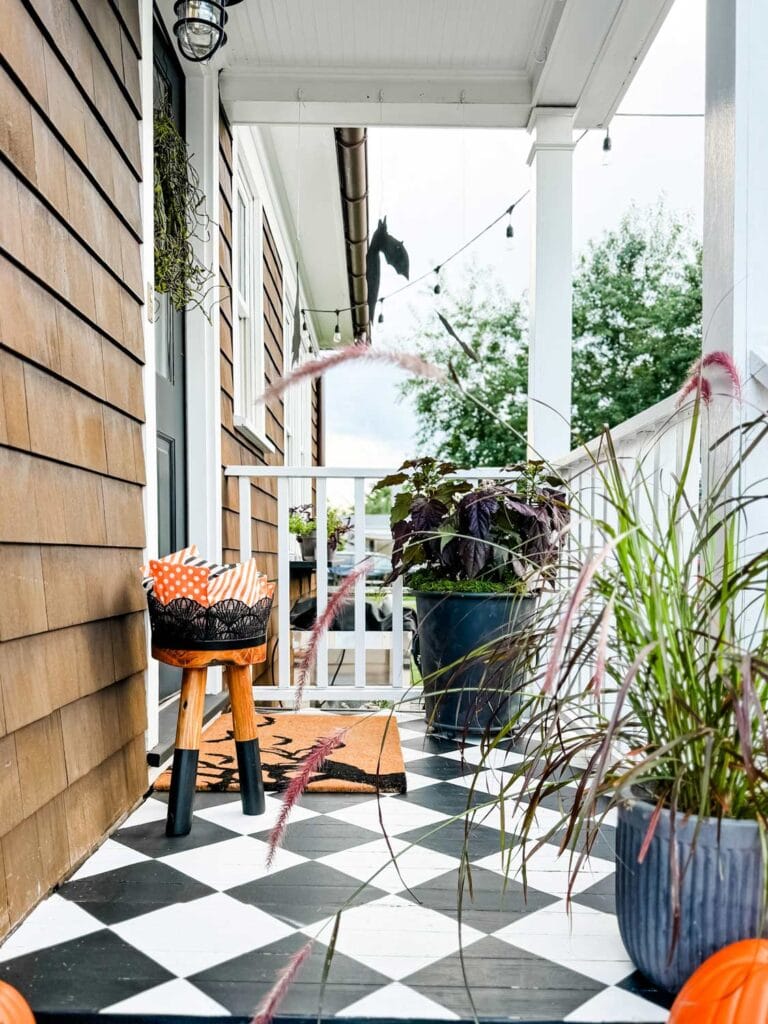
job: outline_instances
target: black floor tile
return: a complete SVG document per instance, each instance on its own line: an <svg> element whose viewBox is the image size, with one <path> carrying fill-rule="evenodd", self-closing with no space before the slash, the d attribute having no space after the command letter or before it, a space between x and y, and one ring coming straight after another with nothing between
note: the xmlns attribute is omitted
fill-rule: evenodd
<svg viewBox="0 0 768 1024"><path fill-rule="evenodd" d="M63 884L58 891L61 896L77 904L108 926L163 907L187 902L211 894L214 890L165 864L150 860Z"/></svg>
<svg viewBox="0 0 768 1024"><path fill-rule="evenodd" d="M396 800L406 800L410 803L452 816L464 813L470 807L485 803L490 799L487 795L474 792L464 786L452 784L448 782L440 782L433 785L414 790L412 793L394 798Z"/></svg>
<svg viewBox="0 0 768 1024"><path fill-rule="evenodd" d="M635 971L616 986L640 996L666 1009L671 1009L675 996L669 993L660 991L639 971Z"/></svg>
<svg viewBox="0 0 768 1024"><path fill-rule="evenodd" d="M573 902L599 911L615 914L615 875L611 874L577 895L573 895Z"/></svg>
<svg viewBox="0 0 768 1024"><path fill-rule="evenodd" d="M497 830L478 824L470 825L468 836L465 836L465 825L463 821L449 822L445 824L421 826L397 837L409 843L417 843L429 849L455 857L461 857L465 846L470 860L474 861L500 851L500 836Z"/></svg>
<svg viewBox="0 0 768 1024"><path fill-rule="evenodd" d="M534 956L493 938L486 938L465 948L463 968L459 952L402 979L403 983L466 1019L473 1017L473 1004L480 1018L559 1021L606 986L568 969ZM467 992L467 983L472 994L472 1001Z"/></svg>
<svg viewBox="0 0 768 1024"><path fill-rule="evenodd" d="M240 834L195 816L191 831L188 835L179 837L166 837L165 832L165 821L156 821L118 830L111 838L150 857L157 858L209 845L218 842L234 838Z"/></svg>
<svg viewBox="0 0 768 1024"><path fill-rule="evenodd" d="M277 975L307 940L304 936L294 935L259 950L215 966L190 978L193 984L233 1013L251 1013L272 986ZM322 1002L324 1015L334 1013L389 983L390 979L336 951L331 960L326 987ZM320 1003L322 978L327 954L326 946L317 943L280 1007L280 1016L316 1014Z"/></svg>
<svg viewBox="0 0 768 1024"><path fill-rule="evenodd" d="M470 778L479 770L474 766L451 758L447 758L437 755L432 755L410 762L406 765L407 771L415 774L446 781L458 778ZM480 768L480 773L486 770Z"/></svg>
<svg viewBox="0 0 768 1024"><path fill-rule="evenodd" d="M287 829L282 844L283 848L310 858L319 858L376 840L381 837L379 833L350 824L328 816L324 815L305 820L290 823ZM262 833L255 833L259 838L263 838Z"/></svg>
<svg viewBox="0 0 768 1024"><path fill-rule="evenodd" d="M358 892L363 884L352 877L325 865L310 861L228 890L228 895L258 908L298 928L324 919L335 914L350 900L349 906L359 906L381 897L386 894L372 885L367 885Z"/></svg>
<svg viewBox="0 0 768 1024"><path fill-rule="evenodd" d="M477 867L471 867L470 877L464 876L461 903L461 918L463 923L486 934L490 934L525 916L558 902L558 898L538 891L529 886L526 893L522 884L515 881L505 881L504 877L494 872ZM453 870L428 882L411 889L410 897L425 907L439 912L458 921L459 917L459 870Z"/></svg>
<svg viewBox="0 0 768 1024"><path fill-rule="evenodd" d="M25 997L35 1011L97 1011L173 978L172 974L107 929L71 941L55 945L0 964L0 978L17 988Z"/></svg>

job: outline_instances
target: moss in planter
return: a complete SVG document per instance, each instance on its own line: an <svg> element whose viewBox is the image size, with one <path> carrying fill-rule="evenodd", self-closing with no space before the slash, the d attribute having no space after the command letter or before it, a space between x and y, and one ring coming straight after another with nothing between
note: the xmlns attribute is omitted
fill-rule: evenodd
<svg viewBox="0 0 768 1024"><path fill-rule="evenodd" d="M485 580L481 578L460 580L450 580L440 576L429 570L420 570L410 574L407 578L407 586L412 590L427 593L468 594L508 594L524 596L530 593L523 582L515 575L509 574L500 581Z"/></svg>

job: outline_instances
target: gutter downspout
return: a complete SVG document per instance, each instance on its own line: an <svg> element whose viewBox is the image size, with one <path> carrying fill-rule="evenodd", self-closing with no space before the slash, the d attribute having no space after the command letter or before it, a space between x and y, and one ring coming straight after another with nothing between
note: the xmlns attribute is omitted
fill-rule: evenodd
<svg viewBox="0 0 768 1024"><path fill-rule="evenodd" d="M370 343L371 339L368 306L368 293L366 277L368 244L368 180L367 157L367 128L335 128L335 135L346 249L346 257L354 341Z"/></svg>

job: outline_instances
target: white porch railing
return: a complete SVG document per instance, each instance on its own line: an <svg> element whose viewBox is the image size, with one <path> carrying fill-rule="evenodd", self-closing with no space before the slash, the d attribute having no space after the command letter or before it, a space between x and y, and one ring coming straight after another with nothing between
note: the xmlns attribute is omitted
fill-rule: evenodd
<svg viewBox="0 0 768 1024"><path fill-rule="evenodd" d="M628 481L633 480L640 496L641 510L646 503L648 513L662 514L664 500L669 497L682 471L689 438L692 402L678 411L675 396L671 396L620 424L610 432L619 464L626 469ZM573 506L571 531L575 550L583 554L594 552L597 544L593 523L596 518L611 523L615 520L615 514L605 495L600 473L607 468L607 455L602 438L597 438L574 450L555 464L558 470L568 482L571 490ZM698 452L687 479L686 491L693 504L697 504L700 475Z"/></svg>
<svg viewBox="0 0 768 1024"><path fill-rule="evenodd" d="M356 565L365 559L365 514L366 482L376 480L396 470L376 468L230 466L224 472L239 481L240 558L247 561L252 555L251 511L252 480L272 478L277 480L277 613L278 669L276 685L255 685L254 698L261 700L286 700L294 696L290 654L297 638L299 647L307 635L292 629L290 618L290 543L289 516L291 480L315 480L316 532L316 596L318 617L326 610L329 596L328 561L319 554L327 550L327 492L329 480L351 482L354 494L352 520L354 535L353 555ZM366 579L356 580L354 598L354 629L350 631L328 631L321 639L314 668L306 693L306 700L354 701L420 699L421 690L410 686L410 673L404 665L403 582L399 579L391 586L392 630L384 632L366 630ZM354 651L354 673L352 685L343 682L329 685L329 651ZM367 679L366 652L383 650L389 652L389 684L369 685ZM472 480L510 477L510 473L495 469L479 468L460 475Z"/></svg>

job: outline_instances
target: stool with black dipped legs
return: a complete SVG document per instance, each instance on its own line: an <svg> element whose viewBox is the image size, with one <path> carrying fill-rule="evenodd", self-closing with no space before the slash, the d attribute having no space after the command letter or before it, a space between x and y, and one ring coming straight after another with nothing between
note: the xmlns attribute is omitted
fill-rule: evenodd
<svg viewBox="0 0 768 1024"><path fill-rule="evenodd" d="M264 814L265 802L255 712L251 686L251 666L266 659L266 644L230 650L172 650L153 646L153 657L160 661L183 669L182 682L165 834L170 837L186 836L191 830L208 666L223 666L231 704L243 811L247 816Z"/></svg>

